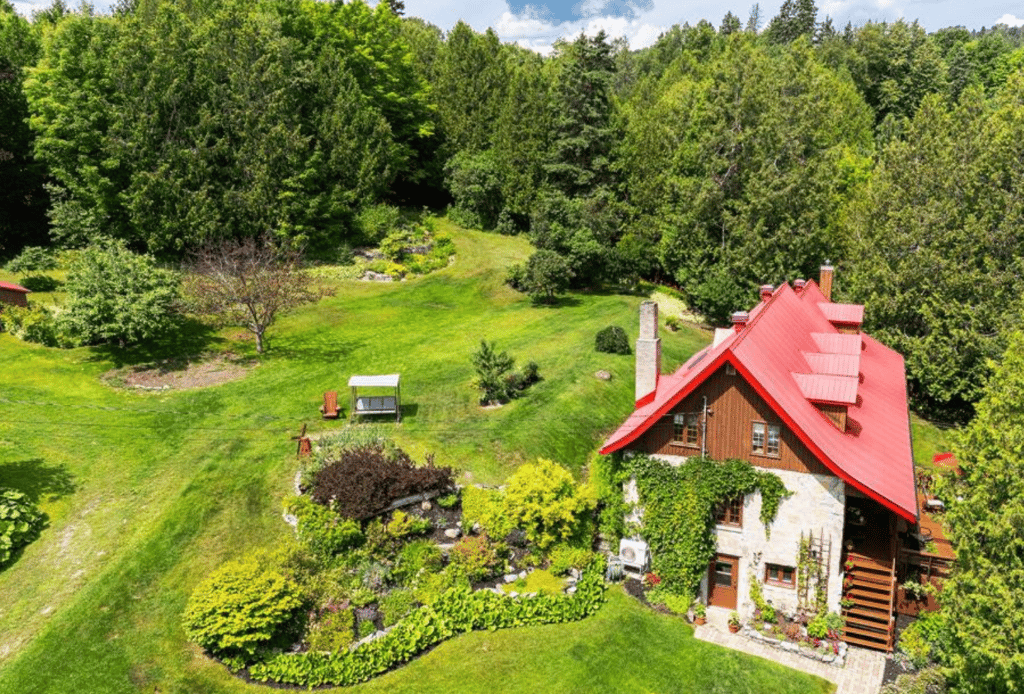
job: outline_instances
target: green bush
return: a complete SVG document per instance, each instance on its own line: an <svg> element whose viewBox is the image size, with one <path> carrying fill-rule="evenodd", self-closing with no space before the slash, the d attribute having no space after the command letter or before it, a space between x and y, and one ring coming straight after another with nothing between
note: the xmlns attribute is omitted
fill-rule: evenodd
<svg viewBox="0 0 1024 694"><path fill-rule="evenodd" d="M598 557L586 570L573 595L562 594L529 598L511 598L488 591L470 592L467 587L451 588L430 605L415 610L382 637L348 652L331 655L316 653L281 653L251 666L249 674L256 681L271 681L311 688L324 685L345 686L359 683L411 659L426 649L455 635L477 629L495 629L567 622L582 619L596 611L604 600L603 559Z"/></svg>
<svg viewBox="0 0 1024 694"><path fill-rule="evenodd" d="M505 493L505 506L507 515L513 524L525 531L529 540L544 550L556 543L570 540L586 526L586 518L593 509L594 503L584 492L565 468L550 460L540 459L534 464L526 464L517 469L508 481Z"/></svg>
<svg viewBox="0 0 1024 694"><path fill-rule="evenodd" d="M556 595L564 591L565 581L548 571L539 569L530 572L525 579L520 579L510 584L503 585L502 590L507 593L514 591L524 594L551 595Z"/></svg>
<svg viewBox="0 0 1024 694"><path fill-rule="evenodd" d="M398 582L406 583L411 582L422 570L433 573L441 570L443 563L442 554L437 544L430 540L415 540L404 545L399 551L393 575Z"/></svg>
<svg viewBox="0 0 1024 694"><path fill-rule="evenodd" d="M495 548L486 535L479 536L466 536L459 539L451 550L450 559L450 569L465 575L472 583L491 577L499 566L499 558Z"/></svg>
<svg viewBox="0 0 1024 694"><path fill-rule="evenodd" d="M252 659L259 648L272 642L294 618L301 604L298 586L274 570L266 570L254 561L229 561L211 573L193 592L183 616L183 624L186 634L191 641L213 653L234 661Z"/></svg>
<svg viewBox="0 0 1024 694"><path fill-rule="evenodd" d="M359 622L358 630L360 638L364 638L372 634L376 631L376 626L372 621L364 620Z"/></svg>
<svg viewBox="0 0 1024 694"><path fill-rule="evenodd" d="M597 333L595 339L595 348L597 352L626 355L631 354L628 338L624 329L618 326L608 326Z"/></svg>
<svg viewBox="0 0 1024 694"><path fill-rule="evenodd" d="M464 527L471 528L477 523L490 537L503 538L514 529L515 525L507 513L505 504L501 493L496 490L471 486L465 488L462 493L463 523Z"/></svg>
<svg viewBox="0 0 1024 694"><path fill-rule="evenodd" d="M939 667L933 666L916 673L901 674L897 677L895 682L884 685L880 690L879 694L945 694L947 687L946 679Z"/></svg>
<svg viewBox="0 0 1024 694"><path fill-rule="evenodd" d="M42 271L56 269L57 265L56 259L48 249L40 247L25 247L20 254L5 265L4 269L12 273L20 273ZM23 285L30 289L27 285Z"/></svg>
<svg viewBox="0 0 1024 694"><path fill-rule="evenodd" d="M50 310L44 306L34 304L26 308L17 306L5 306L0 313L0 323L8 333L26 342L30 342L52 347L60 346L62 342L56 320Z"/></svg>
<svg viewBox="0 0 1024 694"><path fill-rule="evenodd" d="M0 489L0 568L10 562L17 551L37 538L44 527L47 519L26 494L12 489Z"/></svg>
<svg viewBox="0 0 1024 694"><path fill-rule="evenodd" d="M310 650L331 653L338 653L347 648L354 640L354 614L352 610L331 604L319 611L311 621L307 633L306 642Z"/></svg>
<svg viewBox="0 0 1024 694"><path fill-rule="evenodd" d="M446 569L440 572L426 573L418 577L413 588L416 601L425 605L433 605L447 592L455 588L469 589L470 585L466 576L457 570Z"/></svg>
<svg viewBox="0 0 1024 694"><path fill-rule="evenodd" d="M947 620L942 612L924 612L903 631L899 639L898 646L899 650L907 656L915 667L922 668L931 662L938 660L943 650L943 643L949 636Z"/></svg>
<svg viewBox="0 0 1024 694"><path fill-rule="evenodd" d="M667 609L676 614L686 614L693 603L693 596L682 596L667 589L661 587L657 587L650 590L646 593L646 597L651 604L664 605Z"/></svg>
<svg viewBox="0 0 1024 694"><path fill-rule="evenodd" d="M361 241L368 245L376 245L400 225L402 220L401 211L396 207L384 204L366 206L358 212L355 219L355 225Z"/></svg>
<svg viewBox="0 0 1024 694"><path fill-rule="evenodd" d="M417 535L429 531L432 527L430 521L425 519L412 516L400 510L396 510L392 515L385 528L388 535L394 539L401 539L410 535Z"/></svg>
<svg viewBox="0 0 1024 694"><path fill-rule="evenodd" d="M415 599L412 591L408 589L396 589L391 591L379 601L379 608L383 615L383 624L385 628L392 626L409 613L415 607Z"/></svg>
<svg viewBox="0 0 1024 694"><path fill-rule="evenodd" d="M589 564L594 554L590 549L575 547L565 544L558 544L549 551L550 571L556 575L564 575L572 568L580 569Z"/></svg>
<svg viewBox="0 0 1024 694"><path fill-rule="evenodd" d="M358 522L342 517L332 509L312 501L303 495L287 501L287 510L298 518L297 535L300 542L316 555L323 558L328 558L349 549L360 546L364 543L365 539Z"/></svg>

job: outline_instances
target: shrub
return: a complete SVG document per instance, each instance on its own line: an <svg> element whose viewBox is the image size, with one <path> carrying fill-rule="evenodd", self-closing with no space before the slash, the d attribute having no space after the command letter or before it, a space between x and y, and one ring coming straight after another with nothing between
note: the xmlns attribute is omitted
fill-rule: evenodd
<svg viewBox="0 0 1024 694"><path fill-rule="evenodd" d="M454 486L451 468L434 467L430 458L423 466L417 466L406 453L396 448L389 448L380 442L342 450L339 459L314 473L311 495L314 501L323 504L334 502L334 508L344 517L359 520L367 519L384 511L395 500L416 494L450 491Z"/></svg>
<svg viewBox="0 0 1024 694"><path fill-rule="evenodd" d="M26 494L12 489L0 489L0 567L9 563L17 551L37 538L46 523L46 516L36 506Z"/></svg>
<svg viewBox="0 0 1024 694"><path fill-rule="evenodd" d="M293 618L301 603L298 586L275 571L262 569L255 561L240 562L231 560L211 573L194 591L185 610L183 621L186 634L191 641L213 653L231 659L252 660L258 648L267 644L280 634Z"/></svg>
<svg viewBox="0 0 1024 694"><path fill-rule="evenodd" d="M506 513L514 525L526 531L527 537L541 549L545 550L557 542L569 540L586 525L585 518L593 508L593 502L587 498L566 469L550 460L538 459L537 463L523 465L509 479L505 493Z"/></svg>
<svg viewBox="0 0 1024 694"><path fill-rule="evenodd" d="M365 206L356 214L355 225L362 242L371 245L375 245L388 234L401 224L401 211L396 207L384 204Z"/></svg>
<svg viewBox="0 0 1024 694"><path fill-rule="evenodd" d="M386 532L392 539L400 539L410 535L417 535L428 531L432 527L430 521L410 515L400 510L396 510L392 515L386 526Z"/></svg>
<svg viewBox="0 0 1024 694"><path fill-rule="evenodd" d="M542 249L535 252L527 261L524 273L523 289L532 298L535 303L554 303L556 296L566 291L575 275L569 261L554 251Z"/></svg>
<svg viewBox="0 0 1024 694"><path fill-rule="evenodd" d="M470 585L466 576L458 571L448 568L443 571L423 574L417 579L413 588L414 595L417 602L426 605L434 605L447 591L457 588L469 589Z"/></svg>
<svg viewBox="0 0 1024 694"><path fill-rule="evenodd" d="M458 491L448 494L437 497L436 502L441 508L448 509L452 509L459 505L460 501L460 495Z"/></svg>
<svg viewBox="0 0 1024 694"><path fill-rule="evenodd" d="M559 544L552 548L549 555L550 563L549 570L556 575L564 575L572 568L580 569L589 564L592 559L594 554L590 549L574 547L566 544Z"/></svg>
<svg viewBox="0 0 1024 694"><path fill-rule="evenodd" d="M548 571L539 569L530 572L525 579L520 579L510 584L502 585L502 590L507 593L513 591L526 594L549 595L556 595L564 591L565 581Z"/></svg>
<svg viewBox="0 0 1024 694"><path fill-rule="evenodd" d="M477 373L476 385L482 391L481 404L502 403L516 397L519 393L540 380L538 365L534 362L529 362L521 373L513 373L514 359L506 352L496 353L493 345L482 339L480 348L473 356L472 361Z"/></svg>
<svg viewBox="0 0 1024 694"><path fill-rule="evenodd" d="M25 247L20 254L3 266L6 271L13 273L20 273L42 271L56 269L57 265L56 259L48 249L40 247ZM30 289L27 285L23 285Z"/></svg>
<svg viewBox="0 0 1024 694"><path fill-rule="evenodd" d="M595 340L595 348L597 352L626 355L631 354L631 350L629 344L627 336L624 329L618 326L608 326L597 333Z"/></svg>
<svg viewBox="0 0 1024 694"><path fill-rule="evenodd" d="M459 539L451 550L450 559L451 568L465 576L472 582L481 581L493 575L499 564L499 560L496 550L486 535L479 536L465 536Z"/></svg>
<svg viewBox="0 0 1024 694"><path fill-rule="evenodd" d="M652 604L657 604L664 605L667 609L676 614L686 614L693 604L693 600L691 596L681 596L668 589L657 587L647 591L646 596L647 600Z"/></svg>
<svg viewBox="0 0 1024 694"><path fill-rule="evenodd" d="M514 528L514 524L507 514L505 505L501 493L496 490L471 486L465 488L462 493L463 521L464 528L471 528L478 523L489 536L500 538L507 536Z"/></svg>
<svg viewBox="0 0 1024 694"><path fill-rule="evenodd" d="M298 540L317 556L327 558L344 551L362 545L365 539L358 523L352 520L344 518L331 508L314 502L303 496L298 496L286 503L288 510L298 518L297 531Z"/></svg>
<svg viewBox="0 0 1024 694"><path fill-rule="evenodd" d="M91 246L79 253L69 269L66 285L67 301L59 317L62 330L83 344L116 343L122 346L153 338L169 331L173 324L173 310L179 295L178 277L168 270L160 269L152 256L133 254L121 241L106 241Z"/></svg>
<svg viewBox="0 0 1024 694"><path fill-rule="evenodd" d="M52 292L62 285L57 279L44 275L33 275L24 277L19 280L19 284L25 288L33 292Z"/></svg>
<svg viewBox="0 0 1024 694"><path fill-rule="evenodd" d="M505 279L505 283L517 291L525 292L526 284L526 268L521 264L514 264L508 268Z"/></svg>
<svg viewBox="0 0 1024 694"><path fill-rule="evenodd" d="M5 306L0 313L0 322L6 331L23 341L41 344L51 347L59 346L62 341L59 335L57 323L51 311L44 306L35 304L26 308L17 306Z"/></svg>
<svg viewBox="0 0 1024 694"><path fill-rule="evenodd" d="M382 637L348 652L333 656L312 653L276 655L251 667L250 675L259 682L269 680L311 688L328 684L337 686L356 684L407 661L424 650L457 634L476 629L493 629L567 622L582 619L597 610L604 598L603 563L599 558L585 572L574 595L563 594L524 599L512 599L487 591L470 592L466 586L448 590L430 605L414 611Z"/></svg>
<svg viewBox="0 0 1024 694"><path fill-rule="evenodd" d="M415 601L412 590L407 589L395 589L390 592L380 600L379 606L383 616L383 624L385 628L389 627L395 624L402 618L412 611L415 605Z"/></svg>
<svg viewBox="0 0 1024 694"><path fill-rule="evenodd" d="M924 669L917 673L898 675L895 682L884 685L880 690L880 694L945 694L947 687L946 679L939 667L935 666Z"/></svg>
<svg viewBox="0 0 1024 694"><path fill-rule="evenodd" d="M338 653L347 648L354 640L354 615L352 609L331 603L311 615L310 622L307 633L306 642L311 651Z"/></svg>
<svg viewBox="0 0 1024 694"><path fill-rule="evenodd" d="M439 571L442 567L443 561L441 551L433 541L427 540L417 540L404 545L399 551L394 571L395 580L406 583L412 580L423 570L432 573Z"/></svg>

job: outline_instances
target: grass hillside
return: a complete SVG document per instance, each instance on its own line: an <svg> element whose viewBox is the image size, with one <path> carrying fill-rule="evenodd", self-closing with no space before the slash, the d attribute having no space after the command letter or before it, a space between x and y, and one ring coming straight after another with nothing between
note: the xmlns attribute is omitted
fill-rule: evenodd
<svg viewBox="0 0 1024 694"><path fill-rule="evenodd" d="M345 384L350 374L400 372L403 379L403 424L383 423L416 458L433 451L437 464L452 465L473 481L500 482L521 462L545 455L579 471L602 439L632 407L632 356L597 355L592 346L597 330L617 323L635 338L638 297L598 293L573 295L554 308L538 308L502 283L507 265L525 259L530 249L524 240L452 229L459 250L456 263L435 275L399 283L338 282L337 294L282 320L270 333L270 352L241 380L201 390L147 392L108 386L102 377L113 368L206 349L255 356L236 328L214 335L193 334L158 349L126 351L103 349L56 350L23 343L0 333L0 483L30 492L50 517L49 526L0 577L0 692L191 692L252 691L185 641L179 618L194 585L225 559L271 545L288 531L279 516L296 471L293 436L305 422L314 434L344 425L318 419L322 391L337 388L347 404ZM537 361L543 379L521 399L497 410L478 407L470 357L484 337L524 362ZM699 330L664 334L665 369L678 364L709 338ZM425 668L446 667L440 650L391 675L390 682L415 682ZM521 654L524 669L563 668L566 655L546 649ZM469 643L485 649L518 635L474 635ZM485 672L466 692L495 688ZM589 688L590 673L577 669L578 687ZM638 649L652 659L659 644L647 642ZM598 368L613 373L610 383L593 377ZM458 679L439 685L458 691ZM654 620L646 611L630 619Z"/></svg>

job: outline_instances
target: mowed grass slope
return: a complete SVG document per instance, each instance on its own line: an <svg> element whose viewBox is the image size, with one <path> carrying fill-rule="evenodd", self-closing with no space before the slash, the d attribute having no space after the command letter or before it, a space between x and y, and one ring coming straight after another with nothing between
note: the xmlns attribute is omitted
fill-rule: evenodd
<svg viewBox="0 0 1024 694"><path fill-rule="evenodd" d="M595 354L593 335L608 324L620 324L635 338L638 296L578 293L554 308L537 308L502 284L506 266L527 256L530 249L523 240L454 230L459 254L456 264L431 276L397 284L341 283L336 295L284 319L271 330L270 351L242 381L184 392L134 393L104 385L100 376L113 366L138 361L153 354L90 349L59 351L28 345L0 333L0 484L28 490L50 516L50 526L0 577L0 692L204 692L269 691L237 680L184 639L179 617L195 584L225 559L273 545L289 531L279 517L296 472L293 436L304 422L315 435L344 425L320 420L316 409L324 389L340 390L352 373L402 373L405 414L402 425L382 422L417 458L428 452L475 481L500 482L519 462L546 455L578 471L602 439L633 407L632 357ZM601 691L626 680L646 691L711 691L691 681L687 663L721 658L731 691L783 691L760 682L758 661L744 661L691 640L688 628L615 598L597 617L581 624L465 636L386 676L397 691L413 691L429 678L445 691L493 691L507 686L515 672L529 673L528 687L541 691ZM478 407L470 358L483 337L524 361L535 360L544 379L520 400L501 408L484 410ZM709 339L702 331L664 333L665 369L672 368ZM234 341L235 329L209 343L216 348L251 353L251 343ZM636 657L637 680L620 679L623 661ZM796 691L819 691L819 685L789 674ZM598 368L613 373L610 383L593 377Z"/></svg>

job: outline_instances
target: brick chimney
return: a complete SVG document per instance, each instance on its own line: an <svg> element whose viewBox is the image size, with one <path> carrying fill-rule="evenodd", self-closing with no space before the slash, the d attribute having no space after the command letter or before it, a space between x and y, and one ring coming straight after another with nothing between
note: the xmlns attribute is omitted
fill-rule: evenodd
<svg viewBox="0 0 1024 694"><path fill-rule="evenodd" d="M749 314L745 311L740 311L732 313L731 319L736 332L741 332L745 327L749 319Z"/></svg>
<svg viewBox="0 0 1024 694"><path fill-rule="evenodd" d="M658 304L652 301L644 301L640 307L640 326L639 337L636 343L636 356L635 393L637 402L654 393L657 387L660 374L661 358L661 341L658 335Z"/></svg>
<svg viewBox="0 0 1024 694"><path fill-rule="evenodd" d="M797 279L793 281L793 286L795 290L800 291L804 289L806 282L804 279Z"/></svg>
<svg viewBox="0 0 1024 694"><path fill-rule="evenodd" d="M767 301L772 295L774 287L770 284L760 285L760 298L762 302Z"/></svg>
<svg viewBox="0 0 1024 694"><path fill-rule="evenodd" d="M820 267L820 276L819 287L826 300L831 302L832 298L832 292L834 268L827 260L826 263Z"/></svg>

